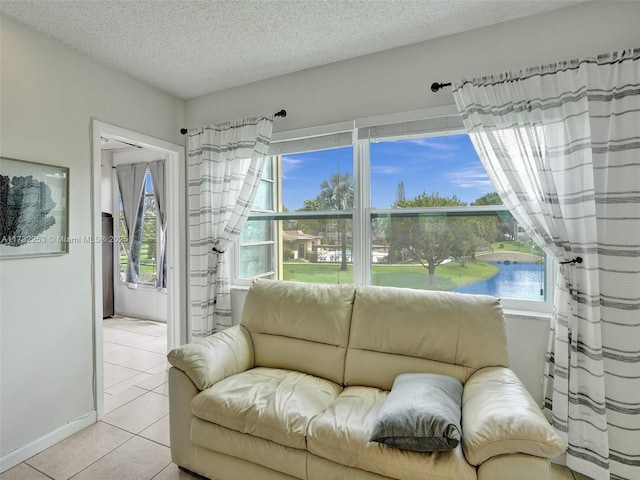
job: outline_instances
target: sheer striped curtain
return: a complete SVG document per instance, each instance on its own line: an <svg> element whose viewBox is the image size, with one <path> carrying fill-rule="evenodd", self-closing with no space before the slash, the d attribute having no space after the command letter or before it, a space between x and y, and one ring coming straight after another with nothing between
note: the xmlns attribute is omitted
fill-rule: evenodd
<svg viewBox="0 0 640 480"><path fill-rule="evenodd" d="M157 271L156 282L156 286L159 291L166 292L167 266L167 222L165 166L165 160L161 159L150 162L148 167L152 179L154 195L156 202L156 229L157 233L156 252L156 265Z"/></svg>
<svg viewBox="0 0 640 480"><path fill-rule="evenodd" d="M187 148L188 160L189 229L191 337L201 337L232 326L231 313L229 274L226 256L227 249L240 234L250 211L258 188L273 126L273 115L188 130Z"/></svg>
<svg viewBox="0 0 640 480"><path fill-rule="evenodd" d="M640 479L640 214L640 48L455 83L454 95L466 127L495 188L518 221L549 255L561 262L583 257L583 264L559 266L546 367L544 410L568 443L567 466L597 480Z"/></svg>
<svg viewBox="0 0 640 480"><path fill-rule="evenodd" d="M116 165L116 173L121 197L128 242L128 256L126 278L126 284L129 288L137 289L139 280L140 264L140 254L142 241L144 205L144 184L148 163L141 163Z"/></svg>

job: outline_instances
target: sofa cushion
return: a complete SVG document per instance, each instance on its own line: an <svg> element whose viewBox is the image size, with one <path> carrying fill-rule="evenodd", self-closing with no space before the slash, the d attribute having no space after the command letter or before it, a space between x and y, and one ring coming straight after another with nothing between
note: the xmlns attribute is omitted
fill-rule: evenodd
<svg viewBox="0 0 640 480"><path fill-rule="evenodd" d="M435 374L408 374L400 374L394 382L391 392L381 407L372 433L371 440L402 449L417 451L439 451L450 450L459 444L461 437L461 403L463 387L460 381L451 377Z"/></svg>
<svg viewBox="0 0 640 480"><path fill-rule="evenodd" d="M241 326L234 326L223 331L202 338L192 343L186 344L172 350L167 355L169 363L186 373L199 390L204 390L224 378L253 367L253 345L248 331Z"/></svg>
<svg viewBox="0 0 640 480"><path fill-rule="evenodd" d="M476 480L476 470L466 462L460 445L453 450L440 452L418 452L398 449L379 443L369 441L380 408L389 392L369 387L347 387L329 408L312 420L309 426L307 438L307 449L314 455L346 466L360 469L386 477L402 480L446 479L467 480Z"/></svg>
<svg viewBox="0 0 640 480"><path fill-rule="evenodd" d="M390 390L396 375L408 372L435 373L453 376L464 383L476 370L488 366L507 366L508 359L503 314L499 299L494 297L377 286L357 286L354 304L350 338L345 367L345 385L364 385Z"/></svg>
<svg viewBox="0 0 640 480"><path fill-rule="evenodd" d="M191 409L195 416L233 430L270 440L290 447L304 449L307 426L311 419L320 413L331 404L341 391L342 387L330 381L295 371L259 367L227 378L196 395L191 402Z"/></svg>
<svg viewBox="0 0 640 480"><path fill-rule="evenodd" d="M271 280L255 280L246 297L242 314L241 324L250 332L254 348L256 366L294 370L325 378L342 385L343 381L345 355L348 342L355 289L354 285L323 285Z"/></svg>
<svg viewBox="0 0 640 480"><path fill-rule="evenodd" d="M462 400L463 422L463 437L462 444L467 460L473 465L479 465L491 458L502 455L519 453L546 458L552 458L564 453L566 449L565 442L548 422L537 404L514 372L507 368L493 367L480 370L471 377L465 386Z"/></svg>
<svg viewBox="0 0 640 480"><path fill-rule="evenodd" d="M209 451L213 451L236 458L242 459L291 476L302 479L306 478L306 470L307 452L301 449L288 447L275 442L251 435L244 434L198 418L192 418L190 440L196 445ZM243 477L248 479L262 480L262 477ZM201 456L199 455L198 460L200 465Z"/></svg>

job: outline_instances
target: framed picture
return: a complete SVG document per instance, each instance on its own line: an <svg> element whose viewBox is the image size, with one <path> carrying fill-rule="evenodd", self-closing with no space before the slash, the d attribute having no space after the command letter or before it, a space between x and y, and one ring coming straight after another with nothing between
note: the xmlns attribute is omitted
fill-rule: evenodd
<svg viewBox="0 0 640 480"><path fill-rule="evenodd" d="M68 224L69 168L0 157L0 258L5 259L32 256L56 255L68 253Z"/></svg>

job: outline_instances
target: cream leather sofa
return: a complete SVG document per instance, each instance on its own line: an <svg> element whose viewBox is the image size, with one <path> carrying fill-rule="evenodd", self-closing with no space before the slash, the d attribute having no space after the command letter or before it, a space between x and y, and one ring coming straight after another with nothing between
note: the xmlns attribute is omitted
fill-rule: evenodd
<svg viewBox="0 0 640 480"><path fill-rule="evenodd" d="M240 325L169 352L170 433L172 460L181 467L215 480L389 480L545 480L551 478L549 459L564 452L564 444L514 373L508 369L505 328L498 298L368 286L339 285L329 286L262 280L253 283L247 295ZM452 451L427 453L402 450L368 440L378 408L386 398L397 374L408 372L437 373L455 377L464 384L462 400L462 442Z"/></svg>

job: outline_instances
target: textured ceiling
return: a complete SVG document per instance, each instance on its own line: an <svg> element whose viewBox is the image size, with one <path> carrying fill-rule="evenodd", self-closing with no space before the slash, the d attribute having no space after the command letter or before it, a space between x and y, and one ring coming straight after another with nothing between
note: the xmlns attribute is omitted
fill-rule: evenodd
<svg viewBox="0 0 640 480"><path fill-rule="evenodd" d="M587 0L242 0L18 0L0 0L0 13L18 20L104 63L169 93L185 99L317 66L473 29L576 4Z"/></svg>

